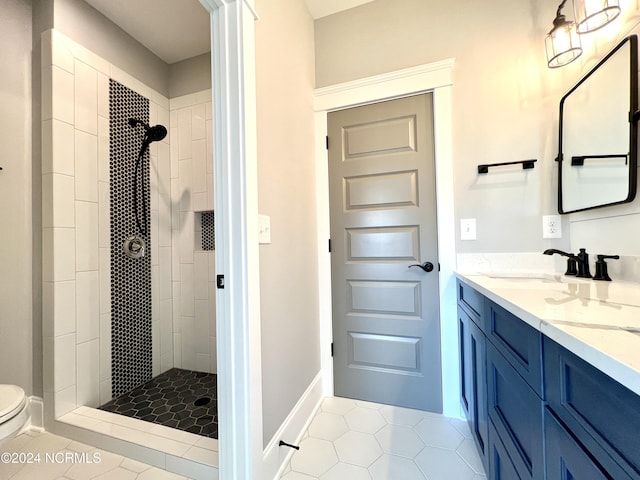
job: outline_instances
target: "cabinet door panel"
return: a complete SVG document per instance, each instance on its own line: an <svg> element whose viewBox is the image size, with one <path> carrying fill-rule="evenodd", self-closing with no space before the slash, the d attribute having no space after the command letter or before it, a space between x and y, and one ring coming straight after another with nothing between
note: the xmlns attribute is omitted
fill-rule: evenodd
<svg viewBox="0 0 640 480"><path fill-rule="evenodd" d="M481 322L482 317L484 314L484 305L485 297L474 289L462 282L458 281L457 298L458 296L458 305L463 307L475 322L482 327Z"/></svg>
<svg viewBox="0 0 640 480"><path fill-rule="evenodd" d="M523 479L532 480L540 480L544 478L542 423L542 401L524 380L491 343L487 342L488 413L491 420L518 472Z"/></svg>
<svg viewBox="0 0 640 480"><path fill-rule="evenodd" d="M542 376L541 339L541 333L505 309L490 301L486 301L486 331L487 339L494 344L514 368L525 380L540 397L544 399Z"/></svg>
<svg viewBox="0 0 640 480"><path fill-rule="evenodd" d="M514 465L510 458L493 425L489 421L489 440L488 453L489 461L488 478L491 480L522 480L518 474Z"/></svg>
<svg viewBox="0 0 640 480"><path fill-rule="evenodd" d="M486 470L488 463L486 452L488 441L487 418L488 420L486 397L486 339L483 333L467 314L464 310L459 308L458 312L459 326L459 341L461 370L460 374L461 402L477 447Z"/></svg>
<svg viewBox="0 0 640 480"><path fill-rule="evenodd" d="M471 375L471 371L470 336L469 332L471 321L465 311L458 307L459 346L460 362L460 395L461 404L466 416L470 421L471 388L472 386Z"/></svg>
<svg viewBox="0 0 640 480"><path fill-rule="evenodd" d="M616 381L551 340L545 337L544 342L545 373L549 406L553 411L606 470L616 480L623 470L630 473L633 478L640 479L640 397Z"/></svg>
<svg viewBox="0 0 640 480"><path fill-rule="evenodd" d="M575 441L550 411L546 408L544 418L547 480L568 480L572 479L607 480L612 478L604 472L603 468L590 457L579 443ZM630 476L618 471L613 478L617 480L630 480Z"/></svg>
<svg viewBox="0 0 640 480"><path fill-rule="evenodd" d="M471 323L469 331L470 335L470 348L473 398L471 416L472 419L471 426L472 433L485 467L487 469L488 422L487 401L486 351L486 339L483 333L475 324Z"/></svg>

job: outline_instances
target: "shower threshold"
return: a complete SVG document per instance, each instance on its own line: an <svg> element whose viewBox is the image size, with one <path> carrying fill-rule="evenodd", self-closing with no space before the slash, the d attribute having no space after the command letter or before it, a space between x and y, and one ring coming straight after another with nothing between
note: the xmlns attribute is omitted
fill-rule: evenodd
<svg viewBox="0 0 640 480"><path fill-rule="evenodd" d="M203 436L203 430L198 434L153 422L149 412L145 412L147 420L100 409L81 406L55 419L51 427L51 432L178 474L196 480L219 480L218 440L210 436ZM167 411L183 402L191 418L198 414L198 420L186 422L188 428L203 424L209 434L217 433L217 412L212 414L217 408L215 375L178 369L172 369L153 379L142 387L143 393L132 399L154 396L152 409L163 409L161 403L153 403L163 398L170 404ZM207 395L213 395L207 405L196 405L196 401ZM148 393L161 384L160 391ZM159 413L156 417L162 417L163 413ZM170 393L172 388L177 394ZM208 413L199 409L208 409ZM133 394L137 389L126 395ZM160 393L161 397L154 397Z"/></svg>
<svg viewBox="0 0 640 480"><path fill-rule="evenodd" d="M218 461L219 444L217 439L202 436L153 423L93 408L81 406L56 419L50 428L53 433L124 456L196 480L219 480Z"/></svg>
<svg viewBox="0 0 640 480"><path fill-rule="evenodd" d="M102 410L207 437L217 439L218 435L217 394L217 376L213 374L182 369L172 368L131 391L99 407Z"/></svg>

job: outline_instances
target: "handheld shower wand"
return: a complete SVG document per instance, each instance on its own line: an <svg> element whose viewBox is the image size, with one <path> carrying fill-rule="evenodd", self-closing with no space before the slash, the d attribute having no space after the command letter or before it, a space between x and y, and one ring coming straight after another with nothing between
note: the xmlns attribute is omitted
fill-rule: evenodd
<svg viewBox="0 0 640 480"><path fill-rule="evenodd" d="M144 153L152 142L163 140L167 134L167 128L161 125L150 126L141 120L130 118L128 122L131 127L135 128L139 125L143 126L145 130L143 141L136 161L133 188L133 207L136 224L140 233L147 236L147 218L146 209L143 207L142 214L143 218L141 224L138 211L137 193L138 187L138 178L144 157ZM141 175L142 193L142 198L144 199L145 186L144 183L144 174Z"/></svg>

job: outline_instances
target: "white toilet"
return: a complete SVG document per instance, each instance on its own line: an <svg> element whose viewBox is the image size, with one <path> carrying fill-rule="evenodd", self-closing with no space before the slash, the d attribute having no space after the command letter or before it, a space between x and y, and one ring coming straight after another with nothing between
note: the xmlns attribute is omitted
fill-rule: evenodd
<svg viewBox="0 0 640 480"><path fill-rule="evenodd" d="M27 426L29 419L29 403L27 398L23 389L14 385L0 384L0 445L17 434L21 432L21 430Z"/></svg>

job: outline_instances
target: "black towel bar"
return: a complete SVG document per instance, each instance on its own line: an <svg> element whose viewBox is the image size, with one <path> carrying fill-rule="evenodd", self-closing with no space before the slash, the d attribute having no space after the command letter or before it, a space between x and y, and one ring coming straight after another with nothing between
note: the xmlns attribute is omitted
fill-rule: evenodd
<svg viewBox="0 0 640 480"><path fill-rule="evenodd" d="M511 165L522 164L523 169L534 169L534 163L537 162L537 159L529 159L527 160L523 160L519 161L498 163L488 164L481 164L477 166L478 174L484 174L488 173L489 168L498 166Z"/></svg>
<svg viewBox="0 0 640 480"><path fill-rule="evenodd" d="M610 155L594 155L572 156L571 159L571 166L583 166L585 161L585 160L596 159L604 160L613 159L613 160L618 159L625 159L625 166L628 162L628 154L612 154Z"/></svg>

